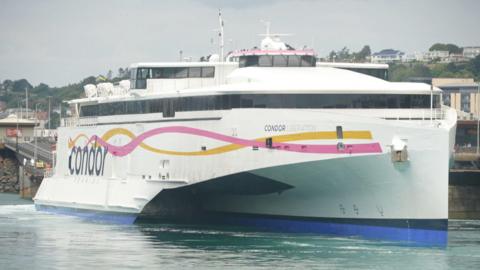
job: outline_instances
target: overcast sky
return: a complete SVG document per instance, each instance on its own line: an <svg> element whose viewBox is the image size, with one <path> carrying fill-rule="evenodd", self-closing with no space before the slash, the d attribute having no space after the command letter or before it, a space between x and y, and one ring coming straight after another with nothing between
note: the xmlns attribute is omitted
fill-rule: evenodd
<svg viewBox="0 0 480 270"><path fill-rule="evenodd" d="M178 59L180 49L185 56L196 58L216 51L218 42L213 29L218 28L218 8L222 9L225 26L225 33L227 50L234 48L250 48L259 44L261 38L256 35L266 30L260 20L271 21L272 32L294 34L283 39L294 47L311 46L322 56L346 46L353 51L358 51L366 44L370 45L373 52L388 48L399 49L406 52L425 51L435 42L447 42L465 46L480 45L480 0L395 0L300 0L296 1L278 0L174 0L170 1L94 0L69 1L59 0L0 0L0 80L25 78L36 85L42 81L54 87L76 82L90 75L105 74L110 68L116 73L119 67L127 67L130 63L144 61L170 61Z"/></svg>

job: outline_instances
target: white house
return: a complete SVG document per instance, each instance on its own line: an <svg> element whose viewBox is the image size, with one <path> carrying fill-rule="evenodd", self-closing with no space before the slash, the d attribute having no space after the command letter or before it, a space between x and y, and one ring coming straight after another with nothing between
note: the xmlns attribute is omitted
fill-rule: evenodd
<svg viewBox="0 0 480 270"><path fill-rule="evenodd" d="M371 56L371 62L374 63L386 63L401 62L405 54L405 53L398 50L390 49L384 49L379 52L373 53Z"/></svg>
<svg viewBox="0 0 480 270"><path fill-rule="evenodd" d="M479 55L480 55L480 46L471 46L467 47L463 47L463 56L470 59L474 58Z"/></svg>

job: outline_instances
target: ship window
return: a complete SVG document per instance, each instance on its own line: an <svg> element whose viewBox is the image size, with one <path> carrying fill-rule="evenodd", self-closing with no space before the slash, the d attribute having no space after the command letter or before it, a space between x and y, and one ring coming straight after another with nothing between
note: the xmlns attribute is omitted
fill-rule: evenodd
<svg viewBox="0 0 480 270"><path fill-rule="evenodd" d="M212 78L214 77L215 69L214 67L202 67L201 74L202 72L202 77L205 78Z"/></svg>
<svg viewBox="0 0 480 270"><path fill-rule="evenodd" d="M189 77L192 78L200 78L201 76L201 67L189 67Z"/></svg>
<svg viewBox="0 0 480 270"><path fill-rule="evenodd" d="M138 114L145 113L145 102L143 101L132 101L130 102L126 102L126 114Z"/></svg>
<svg viewBox="0 0 480 270"><path fill-rule="evenodd" d="M83 117L95 116L98 115L98 105L84 105L86 106L81 106L80 112L80 116Z"/></svg>
<svg viewBox="0 0 480 270"><path fill-rule="evenodd" d="M304 67L311 67L316 65L315 61L316 61L314 57L309 55L302 55L301 58L301 66Z"/></svg>
<svg viewBox="0 0 480 270"><path fill-rule="evenodd" d="M163 102L163 116L166 117L174 117L175 114L174 105L175 100L171 99L164 99Z"/></svg>
<svg viewBox="0 0 480 270"><path fill-rule="evenodd" d="M288 66L291 67L299 67L300 65L300 56L294 55L290 55L292 56L288 56Z"/></svg>
<svg viewBox="0 0 480 270"><path fill-rule="evenodd" d="M162 74L163 69L159 68L153 68L152 71L152 78L163 78L163 74Z"/></svg>
<svg viewBox="0 0 480 270"><path fill-rule="evenodd" d="M150 78L150 69L146 68L140 68L139 70L138 68L138 73L137 78L140 79L146 79Z"/></svg>
<svg viewBox="0 0 480 270"><path fill-rule="evenodd" d="M163 75L162 78L175 78L175 74L176 74L175 68L162 68L163 72L162 70Z"/></svg>
<svg viewBox="0 0 480 270"><path fill-rule="evenodd" d="M109 104L113 107L112 108L111 110L115 113L112 114L117 115L125 114L125 103L123 102L116 102L115 103L111 103Z"/></svg>
<svg viewBox="0 0 480 270"><path fill-rule="evenodd" d="M80 117L151 113L163 113L165 117L173 117L176 111L191 111L224 110L243 108L295 108L299 109L358 108L387 109L416 108L430 108L430 95L414 95L396 94L392 95L382 94L233 94L231 95L201 96L160 99L141 101L114 102L91 105L84 105L80 107ZM440 108L440 96L434 94L433 107Z"/></svg>
<svg viewBox="0 0 480 270"><path fill-rule="evenodd" d="M258 66L263 67L271 67L272 65L272 56L266 55L260 55L258 61Z"/></svg>
<svg viewBox="0 0 480 270"><path fill-rule="evenodd" d="M287 57L289 56L281 55L277 55L273 57L273 66L278 67L286 67L287 65Z"/></svg>
<svg viewBox="0 0 480 270"><path fill-rule="evenodd" d="M151 73L151 69L147 68L138 68L137 71L137 79L135 83L135 88L138 89L146 89L146 79L147 79L151 78L150 71Z"/></svg>
<svg viewBox="0 0 480 270"><path fill-rule="evenodd" d="M187 78L188 76L188 68L184 67L178 67L180 68L175 68L175 78Z"/></svg>

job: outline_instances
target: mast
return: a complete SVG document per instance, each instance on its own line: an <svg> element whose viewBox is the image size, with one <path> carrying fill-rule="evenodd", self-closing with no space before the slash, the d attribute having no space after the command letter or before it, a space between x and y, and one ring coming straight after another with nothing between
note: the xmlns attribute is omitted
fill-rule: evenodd
<svg viewBox="0 0 480 270"><path fill-rule="evenodd" d="M219 9L219 27L220 25L219 32L219 37L220 55L220 62L223 62L224 60L224 22L222 18L221 9Z"/></svg>

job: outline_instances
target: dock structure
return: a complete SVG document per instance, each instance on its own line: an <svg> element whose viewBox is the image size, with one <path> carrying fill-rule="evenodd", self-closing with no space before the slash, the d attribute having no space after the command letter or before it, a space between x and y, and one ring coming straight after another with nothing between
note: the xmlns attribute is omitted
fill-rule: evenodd
<svg viewBox="0 0 480 270"><path fill-rule="evenodd" d="M10 167L14 166L15 168L4 168L5 171L9 171L10 174L15 174L15 179L12 177L3 183L7 187L3 187L3 190L9 192L18 192L22 198L32 198L34 197L39 186L45 175L49 173L52 169L54 161L54 154L52 150L55 143L45 138L37 138L37 143L27 142L23 142L19 143L17 140L5 139L1 145L0 152L9 157L9 162L5 162L0 166L6 166L10 163ZM8 158L3 158L7 160Z"/></svg>
<svg viewBox="0 0 480 270"><path fill-rule="evenodd" d="M22 197L29 198L33 197L45 174L54 165L54 157L53 151L55 144L54 138L40 137L35 132L36 121L33 119L21 117L17 115L13 114L0 119L0 191L7 192L19 192Z"/></svg>
<svg viewBox="0 0 480 270"><path fill-rule="evenodd" d="M480 219L480 155L477 151L476 147L459 147L454 154L454 158L455 162L453 168L450 169L449 182L449 218L454 219Z"/></svg>

